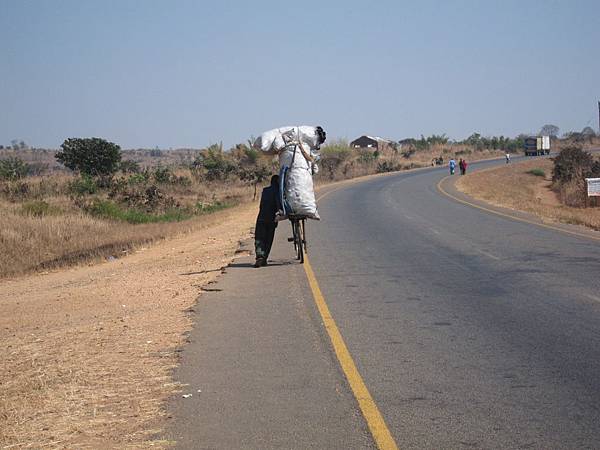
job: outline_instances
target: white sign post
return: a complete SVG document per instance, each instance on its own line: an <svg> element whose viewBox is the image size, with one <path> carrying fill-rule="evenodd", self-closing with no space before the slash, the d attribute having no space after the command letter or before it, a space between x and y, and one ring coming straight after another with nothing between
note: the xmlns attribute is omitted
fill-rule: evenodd
<svg viewBox="0 0 600 450"><path fill-rule="evenodd" d="M587 185L587 189L588 197L593 197L591 196L600 197L600 178L586 178Z"/></svg>

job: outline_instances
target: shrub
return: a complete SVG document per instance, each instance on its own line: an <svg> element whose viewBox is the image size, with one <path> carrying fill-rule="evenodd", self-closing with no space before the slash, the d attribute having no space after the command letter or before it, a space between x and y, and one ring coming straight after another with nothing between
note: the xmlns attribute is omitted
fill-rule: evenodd
<svg viewBox="0 0 600 450"><path fill-rule="evenodd" d="M402 170L402 168L400 165L394 164L388 161L383 161L378 163L377 168L377 173L381 173L392 172Z"/></svg>
<svg viewBox="0 0 600 450"><path fill-rule="evenodd" d="M130 160L122 160L119 165L119 169L124 173L139 173L141 170L140 165L136 161Z"/></svg>
<svg viewBox="0 0 600 450"><path fill-rule="evenodd" d="M575 146L570 146L563 149L554 159L554 164L552 177L553 183L553 188L558 191L562 202L570 206L581 207L586 206L587 202L587 188L585 180L586 177L600 177L600 162L594 160L590 154Z"/></svg>
<svg viewBox="0 0 600 450"><path fill-rule="evenodd" d="M21 206L22 214L29 215L39 217L50 215L55 215L60 213L60 209L51 205L44 201L31 201L25 203Z"/></svg>
<svg viewBox="0 0 600 450"><path fill-rule="evenodd" d="M173 197L165 195L156 185L152 185L138 184L130 185L126 183L119 183L114 185L112 189L108 192L108 197L118 203L137 210L151 212L161 211L163 212L175 208L179 208L179 203Z"/></svg>
<svg viewBox="0 0 600 450"><path fill-rule="evenodd" d="M171 182L173 175L171 170L169 167L158 166L152 173L152 177L155 182L165 184Z"/></svg>
<svg viewBox="0 0 600 450"><path fill-rule="evenodd" d="M93 194L97 193L98 189L97 183L95 181L90 175L84 175L75 179L69 183L68 188L70 193L78 196Z"/></svg>
<svg viewBox="0 0 600 450"><path fill-rule="evenodd" d="M179 176L173 175L171 179L172 184L181 186L188 187L192 185L192 181L189 177L183 176Z"/></svg>
<svg viewBox="0 0 600 450"><path fill-rule="evenodd" d="M150 175L148 171L142 171L144 172L136 173L131 175L127 178L127 182L129 185L133 185L144 184L148 182L150 178Z"/></svg>
<svg viewBox="0 0 600 450"><path fill-rule="evenodd" d="M23 178L29 174L30 170L30 166L19 158L15 157L9 157L9 158L0 160L0 179L7 180L17 180Z"/></svg>
<svg viewBox="0 0 600 450"><path fill-rule="evenodd" d="M72 170L91 176L108 176L113 174L118 170L121 159L121 150L119 146L111 142L98 138L70 138L65 140L61 146L61 150L56 153L55 158L66 167Z"/></svg>
<svg viewBox="0 0 600 450"><path fill-rule="evenodd" d="M378 159L379 155L379 153L377 150L373 151L369 150L358 150L359 155L358 158L358 162L362 164L369 164L374 162Z"/></svg>
<svg viewBox="0 0 600 450"><path fill-rule="evenodd" d="M13 202L17 201L22 200L30 196L31 188L29 184L25 182L20 180L16 180L5 184L1 186L3 195Z"/></svg>
<svg viewBox="0 0 600 450"><path fill-rule="evenodd" d="M407 149L402 151L401 154L404 158L408 159L413 155L416 153L416 149L413 147L408 147Z"/></svg>
<svg viewBox="0 0 600 450"><path fill-rule="evenodd" d="M594 161L591 155L587 152L583 151L580 147L574 146L570 146L563 149L554 159L553 173L552 178L553 182L563 183L575 179L582 179L592 175L594 165Z"/></svg>
<svg viewBox="0 0 600 450"><path fill-rule="evenodd" d="M217 145L215 144L201 151L194 161L193 166L198 169L198 168L203 169L204 175L208 181L220 180L224 180L231 174L237 172L237 165L223 152L222 145Z"/></svg>
<svg viewBox="0 0 600 450"><path fill-rule="evenodd" d="M535 168L528 171L527 172L527 173L532 175L541 177L545 177L545 173L543 169L537 168Z"/></svg>
<svg viewBox="0 0 600 450"><path fill-rule="evenodd" d="M321 155L320 164L323 169L326 176L333 181L339 168L347 161L351 158L353 153L351 147L350 149L345 142L341 141L321 148Z"/></svg>

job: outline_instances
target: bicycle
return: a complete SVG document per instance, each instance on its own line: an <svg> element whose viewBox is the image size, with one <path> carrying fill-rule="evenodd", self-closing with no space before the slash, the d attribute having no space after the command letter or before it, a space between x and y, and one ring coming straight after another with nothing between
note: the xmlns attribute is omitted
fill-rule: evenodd
<svg viewBox="0 0 600 450"><path fill-rule="evenodd" d="M304 255L307 254L305 225L306 217L297 215L292 214L288 216L292 226L292 232L293 236L290 238L288 238L288 242L293 242L296 255L296 260L297 258L302 265L304 262Z"/></svg>

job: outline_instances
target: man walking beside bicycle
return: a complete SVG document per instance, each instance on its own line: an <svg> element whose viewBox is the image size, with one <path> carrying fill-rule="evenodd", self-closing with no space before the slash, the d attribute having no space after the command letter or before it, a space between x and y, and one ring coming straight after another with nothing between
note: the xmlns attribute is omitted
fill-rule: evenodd
<svg viewBox="0 0 600 450"><path fill-rule="evenodd" d="M271 184L262 191L258 215L255 228L255 247L256 261L253 267L257 268L267 265L267 259L270 253L277 225L276 216L277 211L281 209L280 205L279 182L279 176L274 174L271 178Z"/></svg>

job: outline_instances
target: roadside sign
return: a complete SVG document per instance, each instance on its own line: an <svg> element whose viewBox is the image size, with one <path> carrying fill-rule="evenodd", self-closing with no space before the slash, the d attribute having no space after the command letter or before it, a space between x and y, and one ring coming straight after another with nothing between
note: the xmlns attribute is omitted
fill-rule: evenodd
<svg viewBox="0 0 600 450"><path fill-rule="evenodd" d="M588 197L595 196L600 196L600 178L586 178L587 186Z"/></svg>

